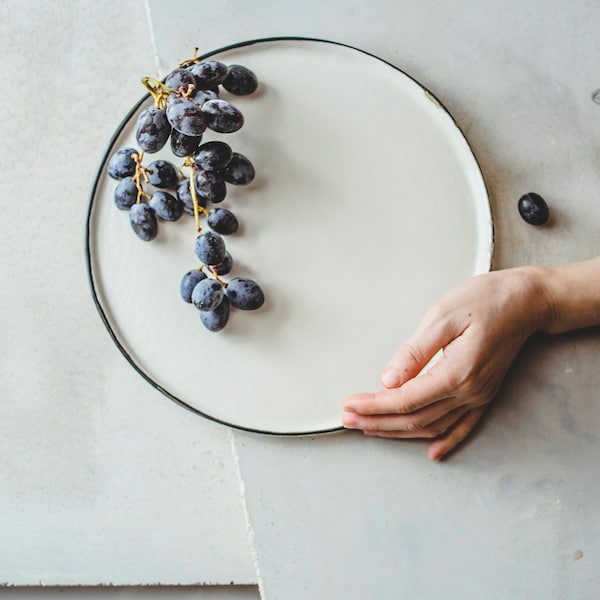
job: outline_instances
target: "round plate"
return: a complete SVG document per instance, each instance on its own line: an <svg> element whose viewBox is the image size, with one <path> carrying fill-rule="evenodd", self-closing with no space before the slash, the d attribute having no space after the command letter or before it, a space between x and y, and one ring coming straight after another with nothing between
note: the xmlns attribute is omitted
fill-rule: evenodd
<svg viewBox="0 0 600 600"><path fill-rule="evenodd" d="M137 114L152 103L143 97L117 129L100 167L89 206L87 241L89 274L95 302L112 338L134 368L165 395L199 414L240 429L277 434L310 434L340 430L341 405L347 394L380 389L379 374L389 357L415 327L426 308L451 285L490 268L493 240L491 214L485 184L473 153L453 119L433 95L399 69L365 52L340 44L313 39L281 38L244 42L206 55L229 64L242 64L253 70L261 81L258 92L246 98L222 94L244 112L246 123L240 131L229 135L205 134L204 141L219 138L250 158L258 174L250 186L230 186L222 206L233 210L242 224L238 233L225 239L236 265L226 280L236 276L254 278L265 291L266 302L258 312L233 311L226 329L214 334L202 327L196 308L180 300L179 285L184 272L196 268L194 219L185 215L177 223L159 223L159 236L150 243L142 242L131 232L127 213L114 207L113 194L116 182L106 175L106 162L117 148L136 145L134 131ZM145 164L160 157L181 164L166 150L145 157Z"/></svg>

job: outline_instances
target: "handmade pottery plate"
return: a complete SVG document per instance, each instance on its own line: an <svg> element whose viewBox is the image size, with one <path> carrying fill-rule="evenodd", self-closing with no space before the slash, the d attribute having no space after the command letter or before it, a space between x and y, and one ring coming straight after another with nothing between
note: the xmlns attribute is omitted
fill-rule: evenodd
<svg viewBox="0 0 600 600"><path fill-rule="evenodd" d="M245 126L238 132L225 135L206 133L203 140L220 139L248 157L256 167L256 178L249 186L229 186L226 200L217 206L232 209L241 223L240 231L225 240L234 260L234 270L223 278L248 277L257 281L267 295L264 306L256 311L233 311L226 329L215 334L203 328L196 308L179 297L179 283L184 273L199 266L193 249L196 235L193 217L185 215L177 222L160 222L158 237L151 242L143 242L132 233L127 212L116 209L113 198L116 182L105 174L108 159L119 147L137 147L134 132L137 115L152 102L143 97L117 129L101 163L90 200L87 230L87 259L93 297L109 333L132 367L169 398L204 416L229 426L257 432L292 435L331 432L341 428L341 404L348 394L379 389L379 373L393 352L413 330L426 308L443 292L467 277L490 269L493 244L492 218L486 188L478 163L460 129L438 100L431 93L399 69L363 51L333 42L312 39L280 38L244 42L205 55L228 64L241 64L251 69L261 82L256 93L243 97L221 93L245 114ZM145 157L145 163L160 158L181 164L167 149Z"/></svg>

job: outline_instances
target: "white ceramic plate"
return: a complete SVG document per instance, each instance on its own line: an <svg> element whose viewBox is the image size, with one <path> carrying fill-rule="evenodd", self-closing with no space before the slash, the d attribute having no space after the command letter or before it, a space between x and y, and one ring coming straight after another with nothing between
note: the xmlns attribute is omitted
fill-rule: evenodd
<svg viewBox="0 0 600 600"><path fill-rule="evenodd" d="M435 97L403 72L376 57L343 45L317 40L286 38L248 42L210 53L220 61L246 65L259 76L260 90L249 98L224 95L243 111L247 122L239 132L230 135L206 134L204 140L221 139L250 158L257 170L256 180L246 188L230 186L227 199L219 206L232 208L242 224L241 231L225 241L235 260L235 269L226 279L237 276L255 278L267 294L265 305L256 312L234 311L224 332L212 333L203 328L195 308L179 299L179 283L184 273L198 265L194 252L195 229L192 216L159 225L159 236L151 243L142 242L131 232L127 213L117 210L113 202L114 181L106 175L106 161L118 147L135 146L135 118L151 101L143 98L117 130L99 170L90 204L88 223L88 263L93 295L101 315L116 344L137 371L170 398L207 417L238 428L267 433L304 434L340 430L341 403L349 393L379 389L379 372L395 349L414 328L425 309L451 285L490 268L493 242L492 223L486 187L477 163L461 131ZM169 150L145 158L170 158Z"/></svg>

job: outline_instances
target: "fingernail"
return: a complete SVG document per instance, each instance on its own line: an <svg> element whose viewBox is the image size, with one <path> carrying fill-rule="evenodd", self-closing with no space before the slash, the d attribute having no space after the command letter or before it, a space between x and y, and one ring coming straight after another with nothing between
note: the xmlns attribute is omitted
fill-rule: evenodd
<svg viewBox="0 0 600 600"><path fill-rule="evenodd" d="M343 411L352 413L357 412L355 402L355 400L351 398L347 398L343 403Z"/></svg>
<svg viewBox="0 0 600 600"><path fill-rule="evenodd" d="M397 370L389 366L384 369L381 376L381 380L384 386L388 387L392 387L398 384L399 380L399 374Z"/></svg>
<svg viewBox="0 0 600 600"><path fill-rule="evenodd" d="M349 413L345 413L342 418L342 423L344 427L349 428L353 428L354 424L354 415L353 415Z"/></svg>

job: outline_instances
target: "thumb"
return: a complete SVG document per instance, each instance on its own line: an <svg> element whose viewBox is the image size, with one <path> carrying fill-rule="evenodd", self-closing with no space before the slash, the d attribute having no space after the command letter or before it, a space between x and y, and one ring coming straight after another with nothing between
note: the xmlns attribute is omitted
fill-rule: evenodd
<svg viewBox="0 0 600 600"><path fill-rule="evenodd" d="M418 375L432 360L448 344L463 331L456 331L450 321L441 316L434 317L430 311L407 341L401 346L388 363L382 372L381 381L386 388L394 388L399 387L409 380Z"/></svg>

